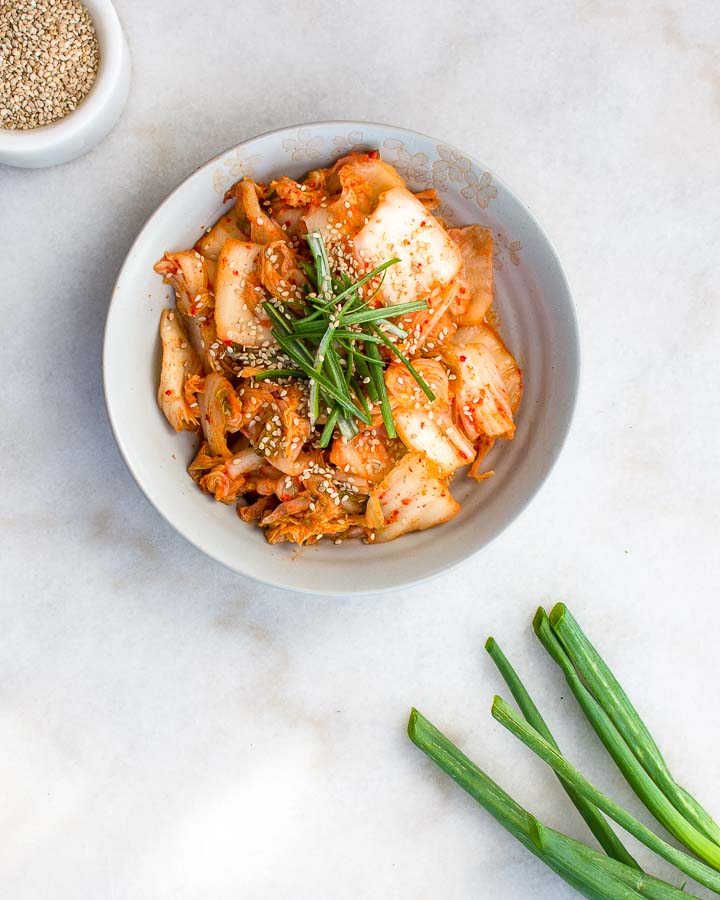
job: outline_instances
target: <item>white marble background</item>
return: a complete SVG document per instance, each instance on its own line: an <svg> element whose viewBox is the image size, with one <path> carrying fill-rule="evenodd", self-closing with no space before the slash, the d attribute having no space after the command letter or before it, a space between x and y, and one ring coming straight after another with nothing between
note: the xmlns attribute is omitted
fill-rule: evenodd
<svg viewBox="0 0 720 900"><path fill-rule="evenodd" d="M657 735L678 778L720 815L720 705L718 701L719 455L720 297L717 290L720 222L720 11L715 0L688 2L375 2L241 3L117 0L135 65L129 106L114 133L84 159L45 172L0 169L0 283L3 287L2 559L0 621L0 894L9 900L170 900L571 897L563 886L419 754L403 733L413 703L461 742L471 756L548 823L580 836L586 833L550 774L490 718L490 699L501 684L481 646L492 631L526 676L566 751L610 793L637 808L529 630L535 605L566 598L611 661ZM239 140L280 125L329 118L387 121L436 135L481 159L525 199L555 240L575 290L583 334L584 378L577 420L562 460L533 506L485 554L434 584L378 598L316 599L265 588L224 571L187 545L149 506L119 459L105 418L100 379L100 340L111 285L136 231L166 193L205 159Z"/></svg>

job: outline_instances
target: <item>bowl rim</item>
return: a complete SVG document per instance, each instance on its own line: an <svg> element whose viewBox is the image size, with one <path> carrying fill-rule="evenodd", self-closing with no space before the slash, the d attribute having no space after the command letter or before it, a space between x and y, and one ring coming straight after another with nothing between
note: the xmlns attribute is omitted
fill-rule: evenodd
<svg viewBox="0 0 720 900"><path fill-rule="evenodd" d="M125 39L121 24L111 0L82 0L91 16L98 40L99 56L98 71L89 92L72 112L48 124L32 129L0 129L0 151L34 155L51 150L91 126L96 117L100 114L113 93L116 82L122 71Z"/></svg>
<svg viewBox="0 0 720 900"><path fill-rule="evenodd" d="M492 170L452 144L419 131L385 123L367 120L330 119L292 124L259 133L226 148L193 169L183 177L147 217L124 257L113 285L103 333L101 366L106 414L120 455L140 490L153 509L189 544L229 571L255 583L306 595L337 597L364 595L378 595L401 591L427 583L455 570L483 552L515 523L519 517L537 498L565 449L576 413L582 373L581 338L577 312L569 279L556 248L545 229L527 204ZM481 547L435 571L385 586L361 589L348 588L338 589L307 588L282 577L273 577L272 570L262 577L243 570L221 558L208 543L192 539L151 499L133 465L114 417L110 395L109 377L106 361L110 340L111 320L117 297L117 290L128 260L143 240L152 219L183 187L195 174L215 164L226 155L260 139L288 133L293 134L303 128L338 127L347 128L371 126L440 143L461 153L477 166L490 173L495 183L526 211L551 252L567 296L568 329L572 337L572 349L575 362L572 381L566 401L567 412L563 432L547 466L524 500L493 536Z"/></svg>

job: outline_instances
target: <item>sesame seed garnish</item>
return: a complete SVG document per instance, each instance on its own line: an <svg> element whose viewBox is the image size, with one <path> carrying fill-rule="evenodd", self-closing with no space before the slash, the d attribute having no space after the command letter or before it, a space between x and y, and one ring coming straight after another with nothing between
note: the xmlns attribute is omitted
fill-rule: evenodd
<svg viewBox="0 0 720 900"><path fill-rule="evenodd" d="M13 0L0 4L0 128L11 130L28 130L44 126L64 117L76 109L89 93L95 81L100 61L98 41L93 21L87 9L79 0Z"/></svg>

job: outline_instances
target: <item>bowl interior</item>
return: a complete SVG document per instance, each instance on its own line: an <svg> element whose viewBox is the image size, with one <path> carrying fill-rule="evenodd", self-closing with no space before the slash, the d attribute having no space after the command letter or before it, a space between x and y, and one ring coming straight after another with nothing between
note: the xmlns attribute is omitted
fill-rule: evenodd
<svg viewBox="0 0 720 900"><path fill-rule="evenodd" d="M547 476L565 439L574 407L579 369L577 326L568 285L551 244L529 211L495 176L457 150L424 135L368 123L323 123L282 130L247 141L206 164L180 185L152 216L129 252L114 291L105 334L104 373L108 409L118 444L133 474L152 503L188 539L229 568L267 583L311 592L339 594L395 588L428 578L452 567L487 545L522 511ZM458 472L451 489L463 508L448 524L383 545L323 542L307 548L267 544L261 531L239 521L234 510L203 496L185 472L197 442L190 434L175 435L155 404L160 351L157 330L161 308L172 303L171 291L152 270L164 251L189 248L224 208L221 195L232 182L246 174L262 181L281 174L296 175L324 165L356 146L379 149L383 158L395 165L414 191L434 186L441 199L440 214L453 225L479 223L493 228L496 250L496 307L502 336L523 369L525 388L514 441L498 443L486 460L495 475L479 484Z"/></svg>

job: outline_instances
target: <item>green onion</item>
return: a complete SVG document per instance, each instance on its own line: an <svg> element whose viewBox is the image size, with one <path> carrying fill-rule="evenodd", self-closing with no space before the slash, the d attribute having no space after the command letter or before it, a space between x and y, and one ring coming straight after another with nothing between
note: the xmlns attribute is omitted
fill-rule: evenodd
<svg viewBox="0 0 720 900"><path fill-rule="evenodd" d="M332 289L331 283L332 279L329 260L323 239L319 231L307 234L306 239L315 263L316 269L316 283L318 292L322 298L326 299L330 296Z"/></svg>
<svg viewBox="0 0 720 900"><path fill-rule="evenodd" d="M290 334L283 333L276 329L273 329L273 334L281 347L291 358L298 357L308 364L312 365L313 357L310 352L301 341Z"/></svg>
<svg viewBox="0 0 720 900"><path fill-rule="evenodd" d="M543 610L539 609L533 621L533 627L546 650L561 668L574 695L597 734L631 787L660 824L689 849L710 865L720 870L720 848L682 815L648 774L609 717L580 680L571 662L551 627L551 622Z"/></svg>
<svg viewBox="0 0 720 900"><path fill-rule="evenodd" d="M329 415L326 423L322 432L318 443L320 448L324 448L328 446L332 439L334 429L340 413L340 407L336 405Z"/></svg>
<svg viewBox="0 0 720 900"><path fill-rule="evenodd" d="M538 857L586 897L615 898L643 897L662 900L688 897L682 890L643 873L600 813L606 815L665 860L713 891L720 893L720 848L708 834L717 826L701 806L671 779L655 742L612 673L562 603L554 608L549 618L541 608L533 620L534 631L553 660L558 664L585 715L634 791L661 824L696 856L669 844L591 783L566 760L524 685L492 637L485 645L522 712L522 716L496 695L491 715L553 769L566 791L606 851L606 855L545 826L523 810L414 709L408 729L411 739ZM642 764L650 760L666 773L657 783ZM687 802L681 810L672 802L678 795Z"/></svg>
<svg viewBox="0 0 720 900"><path fill-rule="evenodd" d="M578 673L641 765L667 800L693 829L701 831L719 850L713 857L720 861L720 827L692 796L675 782L652 736L612 672L587 638L564 604L557 604L551 612L550 621L553 631L563 646ZM684 838L669 828L675 836L690 847ZM707 859L696 847L691 848ZM668 823L661 820L667 828Z"/></svg>
<svg viewBox="0 0 720 900"><path fill-rule="evenodd" d="M467 757L441 732L424 717L417 709L412 708L408 724L408 734L411 740L457 783L529 849L533 851L533 844L529 834L526 811L521 807Z"/></svg>
<svg viewBox="0 0 720 900"><path fill-rule="evenodd" d="M391 315L393 317L404 316L410 313L428 308L427 301L414 301L409 303L398 304L394 306L371 309L349 314L343 317L342 321L347 325L354 324L360 324L384 319Z"/></svg>
<svg viewBox="0 0 720 900"><path fill-rule="evenodd" d="M294 323L295 331L299 328L317 321L320 326L323 314L322 310L315 310L311 313L302 317L296 318Z"/></svg>
<svg viewBox="0 0 720 900"><path fill-rule="evenodd" d="M338 292L352 286L354 284L346 272L340 272L337 276L333 276L332 283L334 292Z"/></svg>
<svg viewBox="0 0 720 900"><path fill-rule="evenodd" d="M373 380L370 375L370 370L367 364L368 361L374 362L371 357L361 352L355 348L354 351L355 367L358 374L362 379L363 385L367 390L368 396L373 403L379 401L379 395L377 391ZM366 383L365 379L370 379Z"/></svg>
<svg viewBox="0 0 720 900"><path fill-rule="evenodd" d="M342 300L350 293L354 291L382 273L391 266L401 261L397 256L392 258L371 271L354 283L350 285L343 291L334 298L336 302ZM377 293L378 288L374 293Z"/></svg>
<svg viewBox="0 0 720 900"><path fill-rule="evenodd" d="M276 306L270 301L263 301L263 307L276 328L277 328L283 333L289 334L292 330L290 320L278 310Z"/></svg>
<svg viewBox="0 0 720 900"><path fill-rule="evenodd" d="M395 355L399 358L431 402L435 401L436 397L430 388L414 367L394 343L387 338L379 328L371 325L375 333L379 338L391 351Z"/></svg>
<svg viewBox="0 0 720 900"><path fill-rule="evenodd" d="M396 438L397 434L387 390L384 379L383 366L382 361L377 346L373 343L365 344L365 349L368 355L373 361L370 370L370 376L372 380L380 401L382 418L389 438Z"/></svg>
<svg viewBox="0 0 720 900"><path fill-rule="evenodd" d="M505 656L493 637L488 637L485 647L500 673L529 724L550 744L560 753L560 749L546 723L516 672ZM597 808L572 787L561 779L561 783L572 802L600 844L609 856L639 870L640 866L628 851Z"/></svg>
<svg viewBox="0 0 720 900"><path fill-rule="evenodd" d="M390 259L354 282L345 272L333 273L325 244L320 232L311 232L306 238L314 265L302 259L300 264L317 295L306 294L304 315L288 314L269 301L263 304L272 324L272 334L297 369L271 370L273 374L263 374L261 378L277 377L280 371L309 379L309 413L312 427L317 423L322 405L338 407L331 429L323 428L321 446L327 446L336 424L345 440L350 440L358 431L357 420L371 426L372 416L365 393L353 376L355 370L366 384L370 402L379 403L388 436L396 436L390 403L384 380L385 363L376 345L385 344L401 361L431 399L435 396L405 356L376 326L377 322L398 337L407 337L407 331L389 320L427 308L427 301L416 301L390 307L370 308L370 304L381 288L388 268L399 262L399 258ZM369 297L361 298L360 288L375 278L380 278Z"/></svg>
<svg viewBox="0 0 720 900"><path fill-rule="evenodd" d="M269 369L257 373L253 376L254 380L259 381L276 378L306 378L305 373L299 369Z"/></svg>
<svg viewBox="0 0 720 900"><path fill-rule="evenodd" d="M627 831L652 850L694 879L715 891L720 893L720 873L704 863L671 846L600 791L586 779L549 743L501 698L496 695L492 707L492 716L543 760L563 779Z"/></svg>
<svg viewBox="0 0 720 900"><path fill-rule="evenodd" d="M345 371L344 376L346 387L349 388L353 375L354 369L355 349L350 345L346 351L345 364Z"/></svg>
<svg viewBox="0 0 720 900"><path fill-rule="evenodd" d="M611 897L615 900L625 900L625 898L643 898L641 893L609 874L605 868L571 849L569 845L562 842L549 840L549 829L544 829L534 817L530 816L528 820L530 834L534 844L544 856L547 862L554 862L561 871L570 871L582 885L602 897Z"/></svg>
<svg viewBox="0 0 720 900"><path fill-rule="evenodd" d="M342 408L368 425L372 424L372 419L356 407L349 396L337 390L324 374L315 370L312 364L308 362L293 346L290 342L275 336L279 344L304 373L326 393L340 404Z"/></svg>
<svg viewBox="0 0 720 900"><path fill-rule="evenodd" d="M689 900L691 896L670 885L645 875L632 867L611 859L568 837L543 826L465 755L417 710L413 707L408 724L408 736L417 746L521 843L569 884L586 897L596 899L645 897L654 900Z"/></svg>
<svg viewBox="0 0 720 900"><path fill-rule="evenodd" d="M309 399L310 426L314 427L319 415L320 387L318 376L322 374L326 355L329 351L334 329L332 327L328 327L320 341L313 362L313 370L315 374L312 379L310 386ZM336 383L335 386L343 394L343 388Z"/></svg>
<svg viewBox="0 0 720 900"><path fill-rule="evenodd" d="M386 319L380 319L377 324L381 326L384 331L389 332L398 338L403 339L407 337L408 333L406 330L395 325Z"/></svg>
<svg viewBox="0 0 720 900"><path fill-rule="evenodd" d="M620 892L616 896L627 896L618 885L625 885L640 896L652 898L656 900L675 900L680 897L686 900L691 897L679 888L648 875L635 867L626 865L602 854L583 844L542 824L535 817L529 816L529 824L530 836L545 860L556 864L564 869L575 873L587 883L598 885L601 891L601 896L607 897L606 888L612 885Z"/></svg>
<svg viewBox="0 0 720 900"><path fill-rule="evenodd" d="M339 391L347 392L349 397L350 394L338 353L332 345L328 345L326 352L326 368L328 375Z"/></svg>
<svg viewBox="0 0 720 900"><path fill-rule="evenodd" d="M357 361L361 360L372 365L376 364L376 360L364 353L358 350L356 345L352 347L357 367ZM346 349L350 346L346 341L339 341L341 347ZM371 343L379 344L383 342L373 339ZM365 336L363 340L366 341L369 339ZM381 359L381 366L383 363Z"/></svg>
<svg viewBox="0 0 720 900"><path fill-rule="evenodd" d="M340 417L338 420L338 427L345 442L349 442L351 440L358 434L359 430L354 420L344 417Z"/></svg>
<svg viewBox="0 0 720 900"><path fill-rule="evenodd" d="M383 343L381 339L371 334L364 332L351 331L343 328L337 328L334 332L334 340L346 348L348 344L353 344L360 341L367 341L378 344ZM304 340L320 339L325 332L321 329L314 329L310 331L303 329L298 329L296 334L299 339Z"/></svg>
<svg viewBox="0 0 720 900"><path fill-rule="evenodd" d="M316 269L304 259L298 259L298 262L313 289L317 291L319 286L318 286L316 278Z"/></svg>
<svg viewBox="0 0 720 900"><path fill-rule="evenodd" d="M363 385L353 376L350 383L353 389L355 395L361 406L368 416L370 416L370 411L368 401L362 389Z"/></svg>

